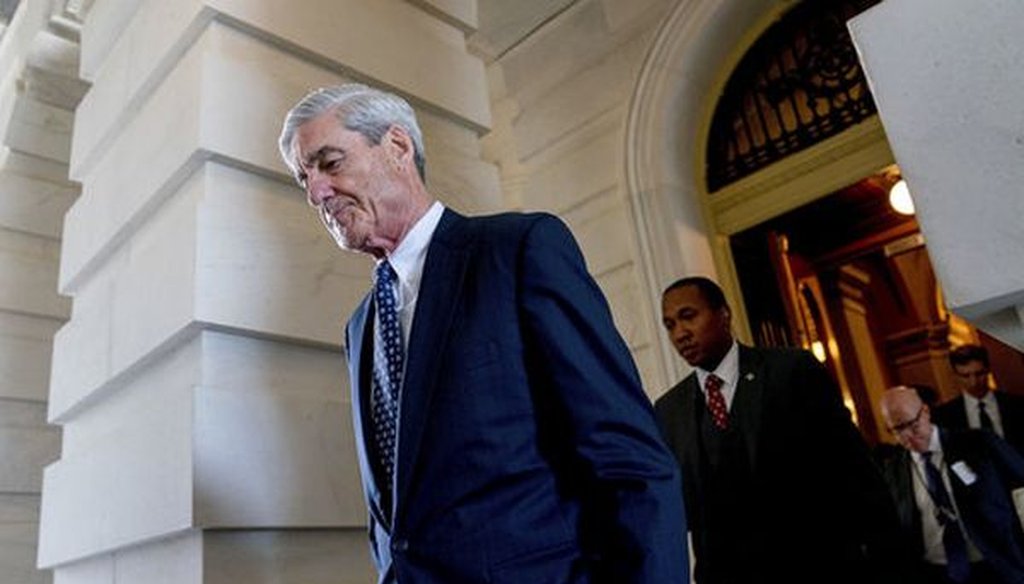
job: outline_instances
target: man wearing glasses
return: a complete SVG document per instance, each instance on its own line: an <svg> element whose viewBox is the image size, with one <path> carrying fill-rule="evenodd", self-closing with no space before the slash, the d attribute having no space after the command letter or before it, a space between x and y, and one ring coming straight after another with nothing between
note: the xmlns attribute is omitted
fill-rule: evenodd
<svg viewBox="0 0 1024 584"><path fill-rule="evenodd" d="M881 416L900 445L880 448L880 464L894 498L903 528L920 558L919 582L973 584L1024 582L1024 534L1013 503L1012 490L1024 486L1024 459L997 436L987 431L941 429L933 424L930 410L913 388L899 386L885 391L880 402Z"/></svg>

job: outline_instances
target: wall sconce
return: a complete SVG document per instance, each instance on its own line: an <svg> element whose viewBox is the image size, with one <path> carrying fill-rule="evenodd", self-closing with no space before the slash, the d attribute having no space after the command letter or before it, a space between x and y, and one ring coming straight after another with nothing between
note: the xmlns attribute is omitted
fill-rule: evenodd
<svg viewBox="0 0 1024 584"><path fill-rule="evenodd" d="M898 213L905 215L913 215L916 211L906 181L900 178L889 190L889 202L891 207Z"/></svg>

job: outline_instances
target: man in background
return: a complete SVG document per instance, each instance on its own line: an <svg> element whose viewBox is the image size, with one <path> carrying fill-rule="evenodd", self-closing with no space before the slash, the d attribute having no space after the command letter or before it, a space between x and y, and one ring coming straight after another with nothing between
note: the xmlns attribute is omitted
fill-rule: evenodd
<svg viewBox="0 0 1024 584"><path fill-rule="evenodd" d="M929 584L980 584L1024 582L1024 538L1012 498L1012 491L1024 485L1024 462L1011 447L987 430L950 430L933 425L930 410L913 388L901 386L886 391L879 402L883 420L901 446L886 445L879 448L880 465L896 504L903 531L916 552L920 568L914 581Z"/></svg>
<svg viewBox="0 0 1024 584"><path fill-rule="evenodd" d="M1020 453L1024 455L1024 397L992 389L988 351L983 346L967 344L950 351L949 360L961 386L961 395L935 408L934 417L938 425L952 429L988 429L1004 439Z"/></svg>
<svg viewBox="0 0 1024 584"><path fill-rule="evenodd" d="M732 336L730 309L719 286L705 277L686 277L672 284L663 293L663 325L675 349L695 370L655 403L660 428L682 467L684 492L696 559L695 576L699 584L858 582L898 581L902 552L895 512L886 488L827 371L807 351L753 348L738 344Z"/></svg>

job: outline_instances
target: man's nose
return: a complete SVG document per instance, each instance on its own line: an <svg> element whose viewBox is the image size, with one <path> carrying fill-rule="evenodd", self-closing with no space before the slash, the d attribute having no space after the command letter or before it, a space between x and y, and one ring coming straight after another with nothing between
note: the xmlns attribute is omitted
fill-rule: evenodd
<svg viewBox="0 0 1024 584"><path fill-rule="evenodd" d="M325 176L314 171L309 173L306 180L306 186L307 200L308 204L314 207L319 207L328 197L331 191L329 182Z"/></svg>

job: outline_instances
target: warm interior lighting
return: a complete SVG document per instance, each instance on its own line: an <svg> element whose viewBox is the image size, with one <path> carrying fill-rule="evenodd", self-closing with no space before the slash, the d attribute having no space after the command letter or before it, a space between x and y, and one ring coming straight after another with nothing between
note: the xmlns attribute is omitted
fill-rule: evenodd
<svg viewBox="0 0 1024 584"><path fill-rule="evenodd" d="M892 208L897 212L904 215L912 215L916 212L914 206L906 181L901 179L892 186L889 192L889 201Z"/></svg>
<svg viewBox="0 0 1024 584"><path fill-rule="evenodd" d="M824 363L827 358L824 345L821 341L816 340L812 342L811 347L811 351L815 357L818 361Z"/></svg>

